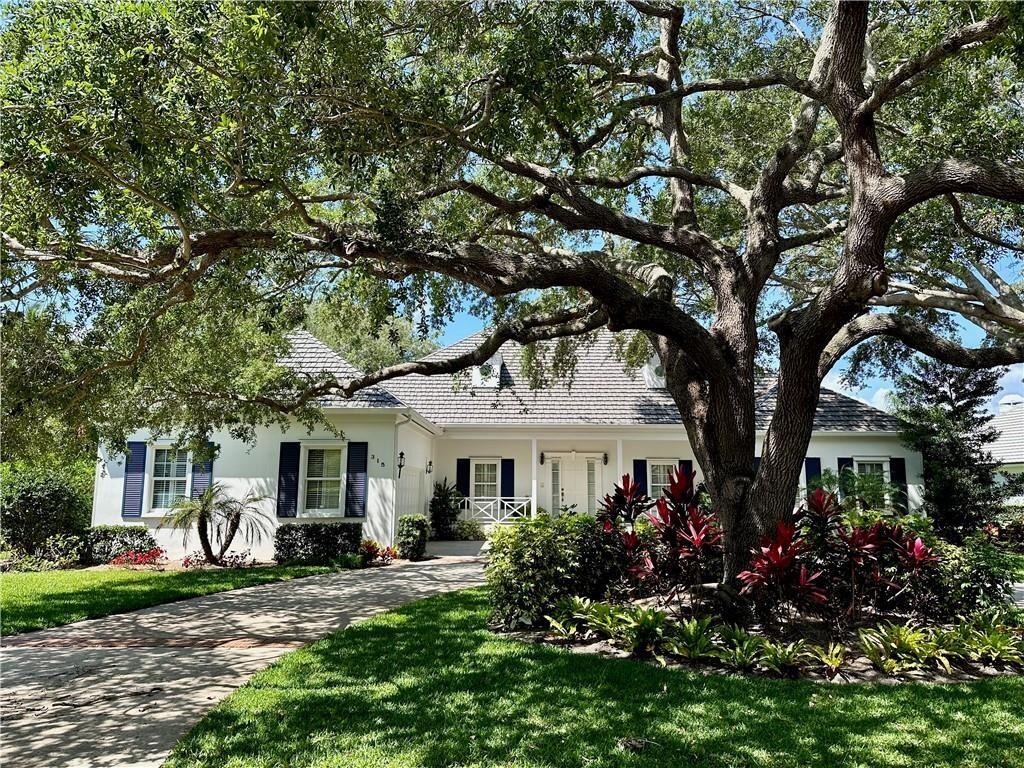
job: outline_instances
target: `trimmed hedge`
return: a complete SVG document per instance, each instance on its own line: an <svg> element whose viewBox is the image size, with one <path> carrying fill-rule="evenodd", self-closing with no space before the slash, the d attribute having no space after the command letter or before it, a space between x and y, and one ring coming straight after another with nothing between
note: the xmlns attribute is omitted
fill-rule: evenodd
<svg viewBox="0 0 1024 768"><path fill-rule="evenodd" d="M357 553L362 539L362 523L353 521L323 523L287 523L279 526L275 534L275 560L282 564L300 563L307 564L328 564L341 560L343 556Z"/></svg>
<svg viewBox="0 0 1024 768"><path fill-rule="evenodd" d="M128 551L147 551L156 548L157 544L150 530L145 525L101 525L88 528L85 537L85 560L91 564L103 564Z"/></svg>
<svg viewBox="0 0 1024 768"><path fill-rule="evenodd" d="M429 524L426 517L422 515L409 515L401 517L398 521L396 536L396 546L400 557L409 560L420 560L424 558L429 532Z"/></svg>
<svg viewBox="0 0 1024 768"><path fill-rule="evenodd" d="M563 597L578 596L599 599L604 597L609 587L624 575L627 560L622 538L617 531L605 532L592 516L571 514L553 518L544 516L512 525L499 527L492 533L486 575L492 609L491 620L508 628L537 624L554 609L556 603Z"/></svg>
<svg viewBox="0 0 1024 768"><path fill-rule="evenodd" d="M35 554L47 540L56 535L82 535L90 523L91 505L88 495L81 491L79 479L72 469L37 466L5 465L0 490L0 527L4 544L25 554Z"/></svg>

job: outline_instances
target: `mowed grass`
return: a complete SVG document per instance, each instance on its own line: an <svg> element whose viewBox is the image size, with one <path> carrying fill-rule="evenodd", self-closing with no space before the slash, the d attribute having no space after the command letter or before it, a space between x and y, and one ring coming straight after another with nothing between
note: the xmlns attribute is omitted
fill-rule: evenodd
<svg viewBox="0 0 1024 768"><path fill-rule="evenodd" d="M778 766L977 766L1024 766L1024 680L1010 677L963 685L841 685L748 678L659 668L627 659L605 659L495 636L485 628L486 592L473 590L434 597L382 615L292 653L254 678L208 714L174 750L167 768L306 768L381 768L385 766L505 766L526 767L673 766L729 767Z"/></svg>
<svg viewBox="0 0 1024 768"><path fill-rule="evenodd" d="M0 631L4 636L137 609L178 600L244 587L329 572L334 568L315 566L277 566L262 568L184 571L112 570L67 570L32 573L0 573Z"/></svg>

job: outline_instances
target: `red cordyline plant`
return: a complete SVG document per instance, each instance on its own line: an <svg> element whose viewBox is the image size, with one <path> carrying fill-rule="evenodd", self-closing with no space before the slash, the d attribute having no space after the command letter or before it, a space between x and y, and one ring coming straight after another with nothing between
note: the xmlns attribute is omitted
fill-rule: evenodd
<svg viewBox="0 0 1024 768"><path fill-rule="evenodd" d="M618 527L621 521L631 526L642 515L651 507L652 501L639 485L632 480L629 474L624 474L621 479L621 485L615 484L611 495L606 495L600 503L601 510L598 514L598 520L603 524L607 531Z"/></svg>
<svg viewBox="0 0 1024 768"><path fill-rule="evenodd" d="M810 606L825 604L829 598L821 579L822 571L809 569L804 557L810 548L807 540L799 537L795 524L783 521L778 523L774 535L762 539L758 548L753 551L750 567L737 576L742 584L741 593L751 595L755 598L756 604L765 618L777 617L781 611L788 607L792 618L792 608L797 605Z"/></svg>

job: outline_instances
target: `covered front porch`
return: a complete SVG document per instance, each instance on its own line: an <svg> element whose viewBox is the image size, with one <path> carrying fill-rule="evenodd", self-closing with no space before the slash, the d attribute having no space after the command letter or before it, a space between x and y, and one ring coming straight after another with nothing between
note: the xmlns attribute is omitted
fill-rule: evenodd
<svg viewBox="0 0 1024 768"><path fill-rule="evenodd" d="M486 528L514 522L544 513L556 515L572 511L593 514L598 511L601 498L628 472L645 486L658 490L666 483L669 470L681 463L692 467L692 454L680 427L640 427L628 438L622 436L622 430L596 426L582 429L555 429L548 427L502 429L508 437L495 438L493 428L447 430L435 443L435 479L452 481L463 497L461 517L479 522Z"/></svg>

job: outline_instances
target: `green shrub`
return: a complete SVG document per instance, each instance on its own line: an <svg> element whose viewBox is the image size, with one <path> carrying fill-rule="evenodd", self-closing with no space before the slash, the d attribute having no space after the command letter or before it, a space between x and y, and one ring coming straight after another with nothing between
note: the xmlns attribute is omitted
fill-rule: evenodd
<svg viewBox="0 0 1024 768"><path fill-rule="evenodd" d="M54 563L57 568L70 568L81 565L85 548L85 541L83 537L71 534L56 534L45 541L38 551L39 556Z"/></svg>
<svg viewBox="0 0 1024 768"><path fill-rule="evenodd" d="M942 618L950 618L960 615L1004 606L1009 598L1012 572L1003 555L984 534L975 534L968 537L962 546L940 543L936 551L940 558L938 565L927 584L927 599L933 604L927 614Z"/></svg>
<svg viewBox="0 0 1024 768"><path fill-rule="evenodd" d="M416 561L424 558L429 531L428 521L424 515L409 515L399 518L396 533L396 545L400 558Z"/></svg>
<svg viewBox="0 0 1024 768"><path fill-rule="evenodd" d="M717 633L714 626L716 620L712 617L691 617L680 622L670 636L666 644L667 650L674 655L694 661L713 658L716 654L714 641Z"/></svg>
<svg viewBox="0 0 1024 768"><path fill-rule="evenodd" d="M490 556L486 571L491 607L491 620L506 627L535 625L554 609L560 599L575 596L599 599L605 596L609 586L623 575L626 558L621 536L616 532L606 533L591 516L570 515L556 518L544 516L513 525L500 527L491 534Z"/></svg>
<svg viewBox="0 0 1024 768"><path fill-rule="evenodd" d="M342 560L344 555L357 555L362 539L362 523L353 521L324 523L287 523L279 526L275 534L275 560L282 564L300 563L307 564L331 564Z"/></svg>
<svg viewBox="0 0 1024 768"><path fill-rule="evenodd" d="M85 561L91 564L104 564L127 551L148 551L157 547L156 542L150 530L145 525L102 525L89 528L85 535Z"/></svg>
<svg viewBox="0 0 1024 768"><path fill-rule="evenodd" d="M460 520L455 523L453 534L453 540L462 541L478 541L486 539L486 534L482 525L477 520Z"/></svg>
<svg viewBox="0 0 1024 768"><path fill-rule="evenodd" d="M434 492L429 505L431 533L433 538L437 540L458 540L457 529L460 506L463 497L454 485L449 484L447 478L434 484Z"/></svg>
<svg viewBox="0 0 1024 768"><path fill-rule="evenodd" d="M55 535L62 534L81 535L90 524L91 504L88 493L83 491L80 472L73 468L56 468L20 465L5 466L0 493L0 529L6 546L27 554L35 554L46 540Z"/></svg>

